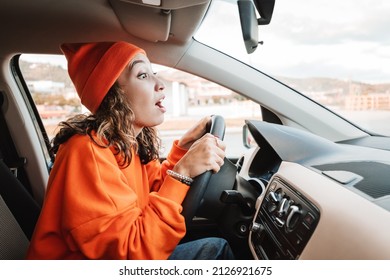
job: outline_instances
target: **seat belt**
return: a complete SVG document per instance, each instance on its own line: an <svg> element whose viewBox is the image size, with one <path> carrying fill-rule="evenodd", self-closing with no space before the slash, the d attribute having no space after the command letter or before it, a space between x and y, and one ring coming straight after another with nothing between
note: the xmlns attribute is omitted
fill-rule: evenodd
<svg viewBox="0 0 390 280"><path fill-rule="evenodd" d="M19 157L11 136L10 133L9 128L5 119L3 112L3 106L5 98L4 96L4 92L0 91L0 150L2 153L0 155L3 159L4 163L8 166L11 171L20 181L31 194L31 187L27 176L25 172L24 167L26 163L26 158L22 157Z"/></svg>

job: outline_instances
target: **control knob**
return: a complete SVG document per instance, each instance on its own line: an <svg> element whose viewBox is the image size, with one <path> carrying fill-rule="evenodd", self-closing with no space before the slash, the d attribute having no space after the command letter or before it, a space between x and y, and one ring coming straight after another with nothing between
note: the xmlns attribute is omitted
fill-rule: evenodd
<svg viewBox="0 0 390 280"><path fill-rule="evenodd" d="M291 205L289 208L288 217L287 215L286 224L286 229L291 232L292 231L295 229L298 224L300 218L302 214L302 213L298 205Z"/></svg>
<svg viewBox="0 0 390 280"><path fill-rule="evenodd" d="M251 226L251 229L250 229L252 232L260 234L265 228L264 227L262 224L255 222L253 222Z"/></svg>
<svg viewBox="0 0 390 280"><path fill-rule="evenodd" d="M269 213L270 213L274 212L277 208L279 204L283 197L283 194L282 194L280 189L278 189L278 190L274 192L274 191L269 192L268 197L269 201L267 207Z"/></svg>

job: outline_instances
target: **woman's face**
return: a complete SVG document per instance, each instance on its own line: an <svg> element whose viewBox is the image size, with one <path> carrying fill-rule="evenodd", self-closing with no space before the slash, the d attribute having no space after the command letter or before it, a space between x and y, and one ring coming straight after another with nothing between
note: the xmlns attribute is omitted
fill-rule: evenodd
<svg viewBox="0 0 390 280"><path fill-rule="evenodd" d="M150 62L146 56L142 54L137 54L124 70L118 78L118 82L120 86L124 91L130 103L135 115L135 121L134 125L137 134L141 131L143 127L152 127L161 124L164 120L164 113L166 112L166 108L161 104L165 96L163 92L165 86L152 70Z"/></svg>

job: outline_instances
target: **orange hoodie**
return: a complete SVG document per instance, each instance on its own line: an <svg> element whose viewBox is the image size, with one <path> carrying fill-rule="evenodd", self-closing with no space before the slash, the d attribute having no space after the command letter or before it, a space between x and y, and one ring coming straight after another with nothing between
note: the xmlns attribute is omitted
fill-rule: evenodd
<svg viewBox="0 0 390 280"><path fill-rule="evenodd" d="M189 187L165 174L167 169L171 169L186 152L174 143L172 150L165 161L161 165L158 159L142 166L139 156L134 155L130 165L123 169L119 168L116 157L110 149L100 147L93 143L88 136L76 135L60 146L49 179L47 192L42 211L27 254L27 259L165 259L170 255L185 233L185 222L181 212L182 208L181 204L185 197Z"/></svg>

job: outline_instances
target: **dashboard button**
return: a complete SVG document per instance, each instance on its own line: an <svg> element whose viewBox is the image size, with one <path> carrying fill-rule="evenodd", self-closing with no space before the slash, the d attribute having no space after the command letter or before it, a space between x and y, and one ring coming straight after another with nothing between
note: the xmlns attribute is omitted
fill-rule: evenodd
<svg viewBox="0 0 390 280"><path fill-rule="evenodd" d="M302 239L299 235L295 234L294 234L289 237L290 241L291 242L293 246L300 246L302 243Z"/></svg>
<svg viewBox="0 0 390 280"><path fill-rule="evenodd" d="M309 226L310 226L314 223L315 219L315 218L309 211L304 218L304 222Z"/></svg>
<svg viewBox="0 0 390 280"><path fill-rule="evenodd" d="M309 228L304 224L302 223L297 229L296 233L301 236L303 237L307 236L310 232Z"/></svg>

